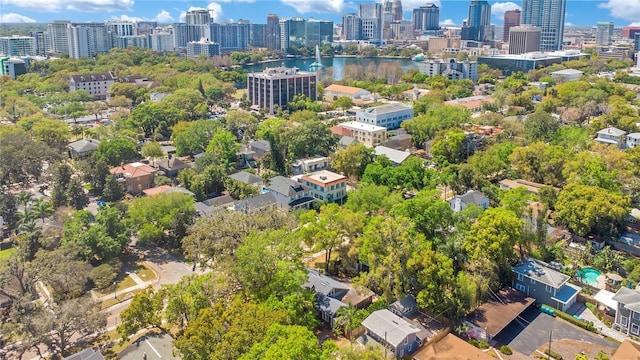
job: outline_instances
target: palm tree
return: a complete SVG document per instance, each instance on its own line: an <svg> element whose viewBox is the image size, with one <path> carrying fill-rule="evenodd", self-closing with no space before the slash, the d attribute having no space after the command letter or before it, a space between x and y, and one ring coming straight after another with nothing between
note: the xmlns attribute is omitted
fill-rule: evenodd
<svg viewBox="0 0 640 360"><path fill-rule="evenodd" d="M347 305L349 306L339 308L336 314L335 322L336 326L341 327L343 331L348 333L349 340L353 342L352 335L352 331L360 325L356 320L358 309L351 304Z"/></svg>
<svg viewBox="0 0 640 360"><path fill-rule="evenodd" d="M40 218L44 224L45 219L52 215L54 213L54 209L50 201L45 201L39 198L33 205L31 209L35 218Z"/></svg>
<svg viewBox="0 0 640 360"><path fill-rule="evenodd" d="M22 204L26 211L26 209L28 204L32 199L33 195L31 192L25 191L23 191L16 195L16 200L21 204Z"/></svg>

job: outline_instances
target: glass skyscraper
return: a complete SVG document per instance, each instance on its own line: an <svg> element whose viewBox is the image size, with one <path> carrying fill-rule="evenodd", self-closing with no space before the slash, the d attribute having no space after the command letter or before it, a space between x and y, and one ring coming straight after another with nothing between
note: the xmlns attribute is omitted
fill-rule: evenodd
<svg viewBox="0 0 640 360"><path fill-rule="evenodd" d="M554 51L562 49L562 43L564 28L566 4L566 0L523 0L521 14L521 25L529 25L536 26L541 28L541 40L540 51Z"/></svg>

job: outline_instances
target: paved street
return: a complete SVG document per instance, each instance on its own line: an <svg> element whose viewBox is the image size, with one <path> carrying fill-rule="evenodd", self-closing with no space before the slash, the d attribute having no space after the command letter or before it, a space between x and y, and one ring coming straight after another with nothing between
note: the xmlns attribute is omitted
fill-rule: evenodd
<svg viewBox="0 0 640 360"><path fill-rule="evenodd" d="M157 360L161 359L166 360L178 359L180 358L173 355L172 344L173 340L169 335L166 334L162 335L151 335L143 336L133 344L120 353L118 357L119 360Z"/></svg>
<svg viewBox="0 0 640 360"><path fill-rule="evenodd" d="M546 343L548 344L550 331L553 331L552 337L552 341L566 339L582 341L609 347L617 347L617 344L610 342L602 337L576 327L564 321L543 313L538 309L532 307L524 311L521 316L530 323L525 327L516 321L513 322L498 335L494 340L502 344L508 345L517 351L526 355L532 354L537 348Z"/></svg>

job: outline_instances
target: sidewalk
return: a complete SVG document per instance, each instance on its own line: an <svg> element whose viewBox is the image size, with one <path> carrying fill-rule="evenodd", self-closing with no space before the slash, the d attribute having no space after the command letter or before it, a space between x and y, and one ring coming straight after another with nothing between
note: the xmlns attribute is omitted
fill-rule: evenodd
<svg viewBox="0 0 640 360"><path fill-rule="evenodd" d="M612 338L621 342L630 338L622 333L617 331L610 328L601 321L585 306L583 310L576 314L586 321L591 321L601 334Z"/></svg>
<svg viewBox="0 0 640 360"><path fill-rule="evenodd" d="M147 281L143 281L137 274L133 273L128 273L128 276L132 278L137 285L127 288L105 295L101 297L97 297L93 291L91 293L93 299L97 302L101 302L105 301L109 299L116 298L118 294L124 295L130 292L138 290L143 289L154 284L156 280Z"/></svg>

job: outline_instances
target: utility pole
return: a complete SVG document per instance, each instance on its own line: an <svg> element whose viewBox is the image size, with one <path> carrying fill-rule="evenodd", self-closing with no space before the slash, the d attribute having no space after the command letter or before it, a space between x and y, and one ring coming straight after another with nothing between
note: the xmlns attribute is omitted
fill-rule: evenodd
<svg viewBox="0 0 640 360"><path fill-rule="evenodd" d="M551 358L551 350L552 334L552 330L550 330L549 340L548 355L548 360L552 359Z"/></svg>

